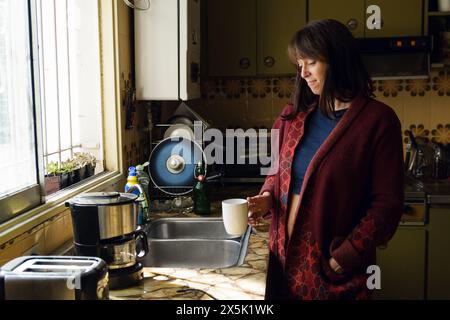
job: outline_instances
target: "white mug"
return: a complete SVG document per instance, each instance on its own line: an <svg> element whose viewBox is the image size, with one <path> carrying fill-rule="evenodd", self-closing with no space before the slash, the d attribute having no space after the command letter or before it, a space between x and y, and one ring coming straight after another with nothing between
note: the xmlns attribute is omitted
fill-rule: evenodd
<svg viewBox="0 0 450 320"><path fill-rule="evenodd" d="M228 199L223 201L222 202L222 216L225 229L228 234L235 236L240 236L244 234L247 228L248 224L248 204L247 200L243 199Z"/></svg>

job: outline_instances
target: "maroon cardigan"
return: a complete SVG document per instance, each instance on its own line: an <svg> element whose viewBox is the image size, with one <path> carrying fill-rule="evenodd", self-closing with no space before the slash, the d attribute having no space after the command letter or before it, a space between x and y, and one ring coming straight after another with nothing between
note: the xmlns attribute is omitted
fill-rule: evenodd
<svg viewBox="0 0 450 320"><path fill-rule="evenodd" d="M266 298L325 299L336 299L347 298L354 299L371 297L366 286L366 267L375 263L376 247L387 242L395 232L402 214L404 193L403 156L401 125L394 111L386 105L378 101L360 96L356 98L335 128L320 147L308 166L303 182L292 235L288 242L286 235L287 212L292 161L295 148L303 137L305 119L315 107L306 112L299 112L293 120L282 120L281 115L290 113L293 109L292 104L287 105L272 127L280 130L280 153L278 173L268 176L260 192L268 191L272 193L274 206L271 211L271 225L269 235L269 259L266 290ZM344 271L343 275L335 273L328 265L330 257L334 257Z"/></svg>

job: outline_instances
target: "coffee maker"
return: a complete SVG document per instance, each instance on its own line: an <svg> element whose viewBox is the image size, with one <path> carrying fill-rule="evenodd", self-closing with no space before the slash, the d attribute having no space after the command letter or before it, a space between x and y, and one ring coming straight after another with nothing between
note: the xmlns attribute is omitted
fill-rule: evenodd
<svg viewBox="0 0 450 320"><path fill-rule="evenodd" d="M108 192L95 192L78 195L66 202L66 207L70 207L73 227L75 252L79 256L94 256L103 259L107 264L110 278L109 285L110 289L117 289L134 285L143 279L143 265L138 261L148 253L148 245L146 233L136 225L139 205L136 200L138 196L130 193Z"/></svg>

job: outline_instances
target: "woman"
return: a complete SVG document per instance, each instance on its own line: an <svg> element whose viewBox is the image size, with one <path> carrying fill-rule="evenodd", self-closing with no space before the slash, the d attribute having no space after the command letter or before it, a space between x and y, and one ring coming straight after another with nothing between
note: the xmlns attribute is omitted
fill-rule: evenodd
<svg viewBox="0 0 450 320"><path fill-rule="evenodd" d="M280 130L279 171L267 177L259 195L247 198L249 205L249 219L252 224L270 214L271 222L269 237L269 258L266 288L266 299L368 299L372 295L366 284L368 276L367 267L375 264L376 247L387 242L395 232L402 212L404 191L403 186L403 149L400 123L394 111L386 105L373 99L372 81L361 60L356 41L346 27L341 22L326 19L310 23L295 34L288 48L289 56L298 69L293 104L288 104L274 123L273 129Z"/></svg>

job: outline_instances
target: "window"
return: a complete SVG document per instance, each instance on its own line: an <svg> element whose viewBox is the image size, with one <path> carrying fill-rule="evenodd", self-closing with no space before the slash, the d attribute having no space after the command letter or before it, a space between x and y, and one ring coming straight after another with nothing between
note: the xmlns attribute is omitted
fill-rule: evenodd
<svg viewBox="0 0 450 320"><path fill-rule="evenodd" d="M97 0L0 0L0 170L1 174L0 193L0 224L18 214L42 203L46 196L64 188L89 176L89 170L78 170L82 163L92 162L95 166L95 174L103 171L100 56L99 23L99 9Z"/></svg>
<svg viewBox="0 0 450 320"><path fill-rule="evenodd" d="M32 91L32 79L31 50L29 38L29 14L27 0L20 1L0 0L0 155L0 170L1 174L0 193L0 198L12 198L12 208L23 210L39 203L39 184L37 172L37 167L34 112L34 107ZM8 209L11 205L2 201L0 205L0 222L6 220L11 213ZM26 201L19 201L20 196L25 196Z"/></svg>
<svg viewBox="0 0 450 320"><path fill-rule="evenodd" d="M52 174L52 164L56 164L60 171L68 170L75 165L72 161L75 153L86 152L92 155L97 160L96 172L102 172L101 119L100 66L98 20L98 2L90 0L80 0L74 1L62 0L38 0L37 5L40 82L41 86L40 97L42 113L43 133L43 153L46 175ZM56 189L51 176L45 179L45 187L47 194L54 192L60 188L81 180L77 176L63 175L56 184Z"/></svg>

